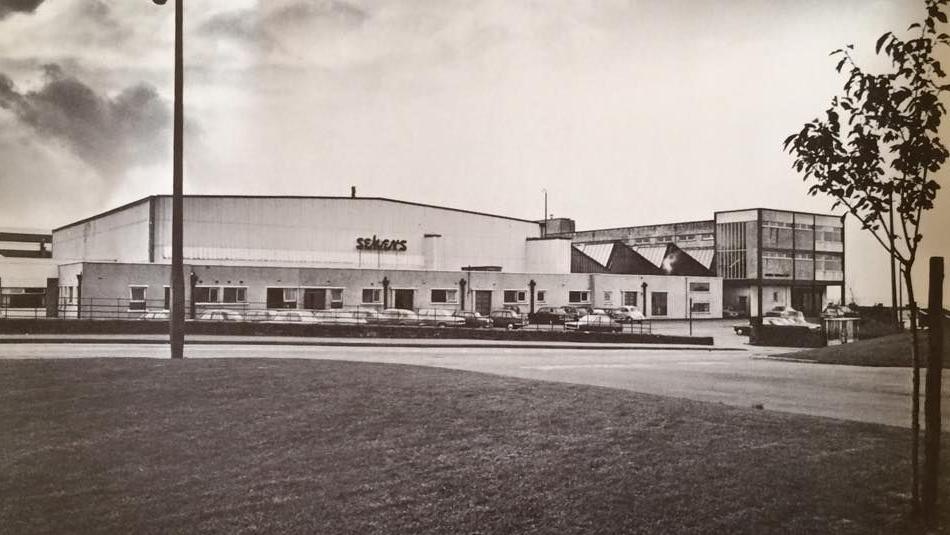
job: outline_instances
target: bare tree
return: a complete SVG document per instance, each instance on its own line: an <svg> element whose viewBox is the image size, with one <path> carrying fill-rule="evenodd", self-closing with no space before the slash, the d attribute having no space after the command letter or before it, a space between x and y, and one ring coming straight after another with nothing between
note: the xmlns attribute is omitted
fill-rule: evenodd
<svg viewBox="0 0 950 535"><path fill-rule="evenodd" d="M842 92L834 97L824 116L807 123L799 132L788 137L783 145L795 158L793 166L810 185L809 194L825 194L835 198L834 207L843 206L903 268L911 320L911 343L913 363L912 432L912 493L914 510L919 511L920 367L918 332L918 306L915 299L912 272L921 239L921 219L925 211L932 209L939 185L932 177L947 159L948 153L937 134L945 109L939 98L950 86L944 83L946 75L934 54L936 46L950 46L950 35L936 31L939 24L948 22L944 10L948 0L925 0L926 15L922 22L910 24L906 40L889 31L877 39L875 51L889 60L889 67L885 72L871 73L857 64L852 56L853 44L832 52L832 56L841 57L836 71L849 73Z"/></svg>

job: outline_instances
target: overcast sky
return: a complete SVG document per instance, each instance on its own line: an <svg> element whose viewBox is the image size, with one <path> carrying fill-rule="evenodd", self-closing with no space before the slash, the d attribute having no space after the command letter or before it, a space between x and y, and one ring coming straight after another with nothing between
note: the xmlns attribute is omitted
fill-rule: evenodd
<svg viewBox="0 0 950 535"><path fill-rule="evenodd" d="M757 206L827 212L829 199L810 197L780 146L786 136L820 113L842 84L829 51L854 42L859 60L872 65L874 40L885 31L902 29L922 15L921 2L905 0L533 1L495 0L203 0L186 2L186 193L347 195L352 184L364 196L382 196L529 218L543 216L542 188L549 190L549 213L576 219L579 230L711 218L713 211ZM173 6L155 6L151 0L0 0L0 226L51 228L147 195L170 192ZM872 242L854 229L848 236L848 284L861 303L887 300L886 263ZM950 254L950 192L942 190L937 210L928 216L924 254Z"/></svg>

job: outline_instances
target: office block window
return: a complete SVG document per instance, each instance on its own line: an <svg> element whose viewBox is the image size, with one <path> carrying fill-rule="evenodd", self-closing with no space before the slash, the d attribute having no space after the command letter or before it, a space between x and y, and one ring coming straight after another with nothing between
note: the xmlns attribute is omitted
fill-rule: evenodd
<svg viewBox="0 0 950 535"><path fill-rule="evenodd" d="M163 291L163 310L170 310L171 294L171 288L168 286L164 286Z"/></svg>
<svg viewBox="0 0 950 535"><path fill-rule="evenodd" d="M694 301L692 304L691 311L693 313L710 313L710 303L706 302L698 302Z"/></svg>
<svg viewBox="0 0 950 535"><path fill-rule="evenodd" d="M297 309L297 288L278 288L267 288L266 293L266 307L269 309Z"/></svg>
<svg viewBox="0 0 950 535"><path fill-rule="evenodd" d="M129 286L130 294L128 310L133 311L143 311L147 309L146 300L147 286Z"/></svg>
<svg viewBox="0 0 950 535"><path fill-rule="evenodd" d="M362 290L362 304L375 304L382 303L382 290L377 288L367 288Z"/></svg>
<svg viewBox="0 0 950 535"><path fill-rule="evenodd" d="M637 306L637 291L623 291L622 294L622 302L624 306Z"/></svg>
<svg viewBox="0 0 950 535"><path fill-rule="evenodd" d="M343 289L339 288L329 289L330 307L332 309L343 309Z"/></svg>
<svg viewBox="0 0 950 535"><path fill-rule="evenodd" d="M196 286L193 291L193 301L196 303L215 303L219 302L219 288L215 286Z"/></svg>
<svg viewBox="0 0 950 535"><path fill-rule="evenodd" d="M603 299L606 303L610 303L612 300L612 291L604 291L603 294Z"/></svg>
<svg viewBox="0 0 950 535"><path fill-rule="evenodd" d="M585 303L589 302L589 291L569 291L569 303Z"/></svg>
<svg viewBox="0 0 950 535"><path fill-rule="evenodd" d="M247 287L224 287L222 291L223 303L247 303Z"/></svg>
<svg viewBox="0 0 950 535"><path fill-rule="evenodd" d="M538 290L536 293L536 298L537 302L545 303L546 299L546 290Z"/></svg>
<svg viewBox="0 0 950 535"><path fill-rule="evenodd" d="M505 304L506 303L522 303L526 301L526 292L522 290L505 290L503 294Z"/></svg>
<svg viewBox="0 0 950 535"><path fill-rule="evenodd" d="M710 282L689 282L689 292L710 292Z"/></svg>
<svg viewBox="0 0 950 535"><path fill-rule="evenodd" d="M458 302L458 290L454 289L431 289L430 303L442 303L453 304Z"/></svg>
<svg viewBox="0 0 950 535"><path fill-rule="evenodd" d="M668 296L667 292L654 292L650 294L651 308L651 314L654 316L668 316L668 308L667 306Z"/></svg>
<svg viewBox="0 0 950 535"><path fill-rule="evenodd" d="M771 251L764 251L762 256L763 264L763 274L765 278L792 279L793 261L793 257L791 253Z"/></svg>

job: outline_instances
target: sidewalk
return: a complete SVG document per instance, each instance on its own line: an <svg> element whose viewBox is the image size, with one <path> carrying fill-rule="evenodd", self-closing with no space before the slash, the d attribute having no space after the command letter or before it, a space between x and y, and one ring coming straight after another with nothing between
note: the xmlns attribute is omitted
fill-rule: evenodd
<svg viewBox="0 0 950 535"><path fill-rule="evenodd" d="M626 350L691 350L714 351L746 351L746 348L682 344L638 344L514 341L447 339L353 338L260 336L186 335L186 343L204 345L261 345L367 347L448 348L553 349ZM146 334L122 335L42 334L32 335L0 335L0 348L4 344L64 344L168 344L168 335L152 335Z"/></svg>

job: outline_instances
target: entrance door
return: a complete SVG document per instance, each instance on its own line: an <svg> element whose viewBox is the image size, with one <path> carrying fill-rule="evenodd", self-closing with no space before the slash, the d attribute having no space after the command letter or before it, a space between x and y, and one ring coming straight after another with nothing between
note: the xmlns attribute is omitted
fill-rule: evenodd
<svg viewBox="0 0 950 535"><path fill-rule="evenodd" d="M792 288L792 307L803 312L805 316L813 317L820 315L820 311L821 295L820 291L812 288Z"/></svg>
<svg viewBox="0 0 950 535"><path fill-rule="evenodd" d="M748 296L742 295L737 297L738 301L738 310L744 313L745 316L751 316L751 310L749 304L749 300Z"/></svg>
<svg viewBox="0 0 950 535"><path fill-rule="evenodd" d="M403 289L394 289L394 308L409 310L413 310L414 292L413 290Z"/></svg>
<svg viewBox="0 0 950 535"><path fill-rule="evenodd" d="M304 289L304 308L312 310L323 310L327 308L326 301L326 289Z"/></svg>
<svg viewBox="0 0 950 535"><path fill-rule="evenodd" d="M492 304L491 305L492 297L492 292L484 290L476 290L474 298L475 311L484 316L490 315Z"/></svg>

